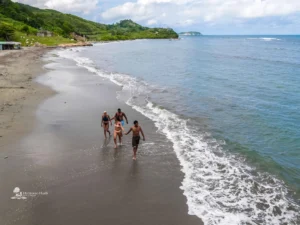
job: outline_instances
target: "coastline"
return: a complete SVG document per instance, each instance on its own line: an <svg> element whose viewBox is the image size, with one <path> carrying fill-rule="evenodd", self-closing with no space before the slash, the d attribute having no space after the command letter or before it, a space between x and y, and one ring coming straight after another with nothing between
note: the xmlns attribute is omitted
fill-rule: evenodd
<svg viewBox="0 0 300 225"><path fill-rule="evenodd" d="M0 178L7 182L0 184L0 190L3 194L0 198L0 220L7 224L21 225L42 224L92 224L118 224L120 220L124 224L156 224L180 224L195 225L204 224L198 217L189 215L185 197L180 188L183 175L171 144L161 135L156 132L156 128L153 122L124 103L116 100L116 91L120 91L120 87L75 65L73 61L58 58L55 54L48 54L49 63L45 65L46 72L37 78L40 86L50 90L50 94L57 93L50 98L44 98L37 108L31 107L31 115L35 122L33 130L25 129L22 136L15 136L16 132L20 133L20 126L16 126L6 135L11 137L9 142L0 154L2 156L8 155L7 159L2 158L3 162L0 166ZM101 114L105 109L111 116L118 107L122 108L129 118L129 124L135 119L139 120L146 135L146 142L141 144L137 162L132 161L131 136L124 137L123 145L114 151L112 139L104 140L103 131L99 124ZM47 193L47 195L29 198L25 201L11 200L13 187L20 187L22 191L28 192ZM27 118L22 110L19 117ZM130 125L126 125L124 129L128 130ZM31 120L26 119L26 124Z"/></svg>
<svg viewBox="0 0 300 225"><path fill-rule="evenodd" d="M49 48L33 47L28 47L21 50L5 51L0 51L0 69L1 67L0 77L0 147L19 138L23 135L31 131L33 126L35 123L35 112L39 104L45 99L54 94L54 91L48 87L35 82L35 79L44 72L43 65L45 64L42 60L43 55L49 51Z"/></svg>
<svg viewBox="0 0 300 225"><path fill-rule="evenodd" d="M265 172L258 169L258 174L246 173L249 169L255 171L250 164L244 163L244 155L233 155L229 152L231 146L220 137L216 138L206 129L201 129L205 123L190 124L189 116L185 113L175 112L177 103L170 95L173 91L169 88L169 92L158 88L164 86L164 82L159 81L167 81L168 73L161 77L162 71L168 71L168 64L163 59L161 64L157 61L151 68L149 64L150 56L168 56L170 53L163 54L157 49L169 47L169 52L174 48L174 44L164 42L156 43L148 41L148 42L131 43L102 45L97 47L76 52L67 51L61 56L75 61L81 66L93 73L111 81L122 87L122 90L117 92L118 99L132 107L148 118L155 122L157 132L161 134L174 144L173 150L175 150L177 157L181 164L181 170L185 175L181 186L187 199L190 214L196 215L206 223L214 220L216 224L229 223L235 221L256 221L252 211L261 212L275 221L279 218L287 221L297 219L297 215L291 209L290 205L294 206L288 195L288 187L270 173L262 177L260 172ZM274 214L273 206L276 210L276 203L271 202L267 214L260 206L255 203L259 195L263 194L266 199L271 199L274 192L281 196L281 211L291 215L287 218L279 214ZM249 206L237 203L232 210L231 205L232 196L230 193L235 193L237 189L245 190L238 195L248 202ZM248 180L261 181L262 189L257 193L247 193ZM275 189L266 194L262 190L270 180L274 182L274 186L282 188L283 192ZM178 101L178 105L189 107L190 102ZM171 72L177 63L178 58L172 60ZM170 79L175 78L181 74L170 72ZM160 148L159 141L156 141L155 148ZM218 200L220 196L224 196L222 204ZM233 211L240 213L238 217ZM220 172L220 167L226 168ZM236 176L240 182L236 183ZM177 84L175 79L173 86ZM210 165L208 171L206 165ZM251 212L247 211L250 206ZM180 64L185 67L185 63ZM145 102L145 98L150 100ZM173 165L175 169L178 165ZM185 43L179 43L180 46ZM165 95L166 102L163 98ZM218 179L211 179L213 177Z"/></svg>
<svg viewBox="0 0 300 225"><path fill-rule="evenodd" d="M67 224L83 224L88 218L93 217L93 222L107 223L118 222L107 217L113 217L109 210L123 211L120 216L125 220L125 224L132 224L134 215L129 211L123 208L125 205L141 214L136 220L147 220L151 224L201 224L202 214L197 214L190 205L195 196L187 195L184 188L201 193L206 188L193 186L191 182L183 181L186 177L180 170L178 160L184 165L181 158L174 158L174 150L178 152L182 148L176 145L172 146L159 133L153 124L158 124L162 118L158 115L153 118L151 114L143 112L139 113L139 108L126 105L121 99L116 100L116 92L119 97L122 87L114 84L107 80L108 76L101 74L100 70L95 69L86 58L76 58L76 52L82 51L73 49L66 50L58 49L47 55L49 63L45 65L46 73L36 79L41 83L54 89L57 94L44 100L35 111L36 118L38 122L33 131L27 133L26 137L14 139L18 143L7 148L13 152L8 151L9 160L1 158L7 164L17 156L26 162L20 161L14 162L14 166L0 167L0 177L5 178L4 174L20 163L19 167L27 172L27 179L19 181L22 176L13 171L15 179L7 184L0 186L0 192L5 185L8 196L15 184L29 191L49 191L51 196L39 199L29 211L33 215L16 213L9 216L0 216L6 221L11 221L14 216L42 223L44 218L51 219L46 224L61 223L59 219L53 217L67 218ZM99 124L99 118L103 110L108 111L111 116L119 106L131 116L130 121L137 118L145 129L147 142L141 144L141 150L137 164L131 163L131 153L130 138L125 138L124 145L116 151L112 146L112 139L108 140L108 146L103 138L103 131ZM57 202L57 206L63 209L62 213L56 212L54 208L50 209L48 216L47 205L52 202ZM70 53L74 57L64 58L58 52ZM4 205L0 205L0 211L9 212L4 200ZM87 210L95 207L100 210L99 215ZM82 218L72 215L74 210L83 213ZM77 205L69 206L67 202L78 199ZM17 223L6 224L33 224L22 219ZM190 214L198 217L187 215L186 200ZM171 133L168 139L175 143L170 137L177 136ZM177 215L173 218L166 218L165 214L173 216ZM195 158L202 160L203 153ZM210 208L202 203L203 210ZM14 210L9 201L10 211ZM151 216L158 216L155 221ZM207 218L203 215L205 223ZM132 191L129 187L135 187ZM95 196L99 198L97 203ZM111 203L112 200L118 203Z"/></svg>

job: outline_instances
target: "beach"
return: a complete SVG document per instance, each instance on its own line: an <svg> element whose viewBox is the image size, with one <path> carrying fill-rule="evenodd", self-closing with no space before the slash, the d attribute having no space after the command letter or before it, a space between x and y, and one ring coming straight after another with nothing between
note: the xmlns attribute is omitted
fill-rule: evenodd
<svg viewBox="0 0 300 225"><path fill-rule="evenodd" d="M207 36L186 38L176 42L164 40L139 40L132 42L106 43L95 44L93 48L88 48L57 52L59 57L76 62L77 66L87 70L95 75L118 85L117 99L155 123L155 148L149 148L149 155L156 154L155 149L163 149L162 154L171 147L178 161L169 161L169 168L177 168L180 161L180 169L184 175L179 186L187 200L188 214L197 216L206 224L299 224L299 165L298 148L299 118L296 106L300 99L297 90L298 71L299 37L229 36ZM141 153L150 147L145 145ZM236 44L241 47L235 49ZM289 51L293 47L295 51ZM262 47L265 51L261 52Z"/></svg>
<svg viewBox="0 0 300 225"><path fill-rule="evenodd" d="M142 40L106 43L97 43L92 47L62 48L47 49L29 48L24 51L14 52L15 56L7 57L10 53L6 53L1 65L7 79L0 80L3 84L1 95L5 112L1 114L2 131L0 141L0 224L32 225L51 224L211 224L219 225L236 224L299 224L299 153L298 149L299 117L297 106L299 102L298 82L300 38L296 37L207 36L196 38L185 38L175 42L164 40ZM123 144L114 150L113 138L105 139L101 125L101 116L105 110L112 118L119 108L126 113L129 123L125 125L125 131L129 130L134 120L138 120L146 136L146 142L141 140L136 161L132 160L131 134L123 137ZM279 48L289 57L283 57L278 54ZM232 43L240 45L237 50Z"/></svg>
<svg viewBox="0 0 300 225"><path fill-rule="evenodd" d="M54 93L51 89L32 81L38 76L42 74L43 72L41 57L49 50L45 48L26 48L18 51L1 51L0 54L0 124L1 147L6 142L21 136L32 129L32 126L35 120L34 113L38 105L41 101Z"/></svg>
<svg viewBox="0 0 300 225"><path fill-rule="evenodd" d="M2 86L15 88L2 88L1 98L5 106L1 114L1 118L0 185L0 218L1 224L27 225L80 224L192 224L203 224L200 218L188 214L187 200L180 187L184 176L171 143L156 128L154 122L115 97L122 88L90 71L79 67L72 60L59 58L56 52L33 49L0 58L1 66L5 68L5 79ZM127 132L134 120L138 120L145 133L146 141L140 144L137 161L132 160L131 136L124 137L123 145L114 150L112 138L105 140L101 126L101 116L104 110L112 117L119 107L125 112L130 123L124 127ZM17 187L21 190L17 193L12 191ZM22 198L18 194L23 191ZM77 51L73 49L64 51Z"/></svg>

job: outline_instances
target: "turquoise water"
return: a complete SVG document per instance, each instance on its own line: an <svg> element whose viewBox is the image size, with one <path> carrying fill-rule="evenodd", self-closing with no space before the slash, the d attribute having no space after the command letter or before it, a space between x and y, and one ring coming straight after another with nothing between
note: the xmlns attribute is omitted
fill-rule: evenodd
<svg viewBox="0 0 300 225"><path fill-rule="evenodd" d="M106 54L97 55L97 64L109 71L118 72L132 75L150 83L157 84L169 90L168 94L155 96L155 101L175 112L188 117L204 119L212 132L219 137L235 143L237 151L241 150L244 154L248 154L256 160L262 161L264 169L276 172L289 182L299 192L300 186L300 36L278 36L266 37L276 39L261 39L261 37L217 37L185 38L179 41L152 41L130 42L111 45L103 45L100 49Z"/></svg>
<svg viewBox="0 0 300 225"><path fill-rule="evenodd" d="M220 210L211 215L222 220L203 220L210 224L245 224L250 221L257 224L300 224L296 213L300 191L300 36L204 36L202 37L184 37L180 40L147 40L102 44L98 44L94 47L80 51L81 63L92 71L95 67L99 74L110 79L124 87L119 99L126 101L137 110L154 120L160 132L173 141L175 151L186 175L183 186L190 208L190 213L205 217L201 205ZM246 189L253 184L253 189L246 191L235 204L235 208L231 207L233 191ZM200 192L204 189L203 183L217 195L209 194L210 200ZM215 205L210 203L222 195L225 210L219 208L217 200ZM280 195L281 201L286 201L286 205L272 201ZM238 220L230 217L237 212L241 213ZM225 183L236 175L238 179L229 184ZM266 208L260 205L265 205L263 198L267 199ZM222 192L215 187L221 184ZM250 214L246 209L254 209ZM204 171L211 167L211 171ZM257 188L260 184L264 188ZM214 170L212 165L217 165ZM200 186L199 192L195 191ZM240 211L236 208L244 208ZM225 218L231 218L228 222ZM279 214L278 206L281 210Z"/></svg>

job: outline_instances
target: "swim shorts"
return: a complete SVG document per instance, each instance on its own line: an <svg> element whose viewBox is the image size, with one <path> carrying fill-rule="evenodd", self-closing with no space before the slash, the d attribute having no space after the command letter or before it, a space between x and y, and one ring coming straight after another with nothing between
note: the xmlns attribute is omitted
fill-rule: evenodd
<svg viewBox="0 0 300 225"><path fill-rule="evenodd" d="M140 139L140 136L133 136L132 139L132 147L138 147Z"/></svg>
<svg viewBox="0 0 300 225"><path fill-rule="evenodd" d="M121 121L122 126L124 126L125 122L124 124L124 120Z"/></svg>

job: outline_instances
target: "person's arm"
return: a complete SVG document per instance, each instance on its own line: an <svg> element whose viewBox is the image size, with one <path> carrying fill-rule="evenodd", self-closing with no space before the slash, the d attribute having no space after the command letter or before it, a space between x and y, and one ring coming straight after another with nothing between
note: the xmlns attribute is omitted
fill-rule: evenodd
<svg viewBox="0 0 300 225"><path fill-rule="evenodd" d="M128 120L126 114L124 112L123 114L124 118L125 116L126 122L128 125Z"/></svg>
<svg viewBox="0 0 300 225"><path fill-rule="evenodd" d="M109 115L108 118L110 122L110 123L112 127L112 121L111 123L112 118L111 120Z"/></svg>
<svg viewBox="0 0 300 225"><path fill-rule="evenodd" d="M145 138L144 133L141 127L140 126L140 131L142 134L144 142L145 140Z"/></svg>
<svg viewBox="0 0 300 225"><path fill-rule="evenodd" d="M127 135L132 131L132 128L130 128L130 130L126 133L124 134Z"/></svg>
<svg viewBox="0 0 300 225"><path fill-rule="evenodd" d="M102 115L101 126L102 128L103 125L103 117Z"/></svg>
<svg viewBox="0 0 300 225"><path fill-rule="evenodd" d="M115 120L116 120L117 116L117 115L116 113L114 117L110 119L110 121Z"/></svg>

